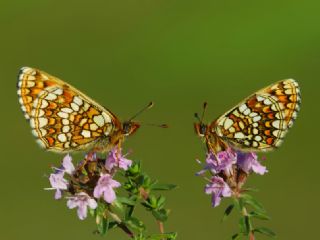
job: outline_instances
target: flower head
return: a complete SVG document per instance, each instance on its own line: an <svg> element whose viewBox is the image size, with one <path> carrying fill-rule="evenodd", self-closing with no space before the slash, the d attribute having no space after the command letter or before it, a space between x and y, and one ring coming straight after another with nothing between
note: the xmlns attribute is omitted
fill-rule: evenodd
<svg viewBox="0 0 320 240"><path fill-rule="evenodd" d="M222 172L220 171L224 171L227 176L232 175L232 170L233 170L232 166L236 163L236 154L230 149L225 150L227 151L222 151L217 153L216 155L211 152L207 153L206 164L204 170L209 170L213 173L216 174ZM198 172L202 174L203 171Z"/></svg>
<svg viewBox="0 0 320 240"><path fill-rule="evenodd" d="M230 197L231 195L231 190L227 183L223 180L223 178L217 176L213 176L215 177L212 177L211 182L206 185L205 188L205 193L208 194L212 194L212 206L215 207L219 205L222 197Z"/></svg>
<svg viewBox="0 0 320 240"><path fill-rule="evenodd" d="M95 209L97 206L97 202L87 194L85 192L81 192L76 194L72 197L71 196L67 202L67 204L68 208L72 209L76 207L78 207L77 212L79 219L82 220L86 218L87 216L87 209L88 205L91 209Z"/></svg>
<svg viewBox="0 0 320 240"><path fill-rule="evenodd" d="M62 196L62 190L66 190L67 188L68 182L65 178L64 180L64 172L62 171L58 171L55 173L50 174L49 180L51 185L51 188L47 188L47 190L56 190L55 197L55 199L60 199Z"/></svg>
<svg viewBox="0 0 320 240"><path fill-rule="evenodd" d="M116 195L114 190L113 189L113 188L117 188L121 186L121 184L112 178L110 174L105 174L100 177L96 186L94 189L94 193L93 193L95 198L99 198L102 196L107 203L111 203L116 199Z"/></svg>
<svg viewBox="0 0 320 240"><path fill-rule="evenodd" d="M111 171L114 167L118 167L124 170L126 170L132 165L132 161L128 159L125 158L123 154L122 156L121 149L119 151L117 147L114 147L109 153L106 160L105 165L105 166L108 171Z"/></svg>
<svg viewBox="0 0 320 240"><path fill-rule="evenodd" d="M266 173L267 171L266 167L260 164L261 163L257 160L257 156L254 152L244 153L246 152L237 151L237 164L244 172L249 173L252 171L258 174L262 175Z"/></svg>

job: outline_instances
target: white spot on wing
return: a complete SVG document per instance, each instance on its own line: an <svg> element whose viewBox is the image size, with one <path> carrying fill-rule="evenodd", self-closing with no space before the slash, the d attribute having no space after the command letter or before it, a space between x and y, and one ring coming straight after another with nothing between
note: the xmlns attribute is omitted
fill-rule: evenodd
<svg viewBox="0 0 320 240"><path fill-rule="evenodd" d="M77 112L78 110L79 112L79 105L76 104L72 102L71 104L70 104L72 109Z"/></svg>
<svg viewBox="0 0 320 240"><path fill-rule="evenodd" d="M258 99L256 100L260 102L265 100L265 98L261 96L257 96L256 98Z"/></svg>
<svg viewBox="0 0 320 240"><path fill-rule="evenodd" d="M65 134L63 133L62 133L57 136L57 137L60 142L66 142L67 140L67 138Z"/></svg>
<svg viewBox="0 0 320 240"><path fill-rule="evenodd" d="M281 124L280 120L276 120L272 122L272 126L278 129L280 129L280 122Z"/></svg>
<svg viewBox="0 0 320 240"><path fill-rule="evenodd" d="M38 118L38 125L39 123L38 127L40 128L46 126L48 122L48 119L43 117L39 117L41 118Z"/></svg>
<svg viewBox="0 0 320 240"><path fill-rule="evenodd" d="M246 108L243 112L244 115L249 115L251 111L249 108Z"/></svg>
<svg viewBox="0 0 320 240"><path fill-rule="evenodd" d="M48 105L48 100L47 102L44 98L41 102L41 104L40 108L46 108Z"/></svg>
<svg viewBox="0 0 320 240"><path fill-rule="evenodd" d="M80 97L76 96L73 98L73 102L80 106L83 104L83 101Z"/></svg>
<svg viewBox="0 0 320 240"><path fill-rule="evenodd" d="M246 104L244 104L240 106L239 109L239 110L241 113L247 109L247 108Z"/></svg>
<svg viewBox="0 0 320 240"><path fill-rule="evenodd" d="M271 105L273 103L269 100L271 99L265 99L264 102L265 105Z"/></svg>
<svg viewBox="0 0 320 240"><path fill-rule="evenodd" d="M82 130L81 135L85 137L86 138L90 138L91 136L91 132L87 130Z"/></svg>
<svg viewBox="0 0 320 240"><path fill-rule="evenodd" d="M69 132L70 128L70 126L68 125L66 125L62 127L62 132L66 133Z"/></svg>
<svg viewBox="0 0 320 240"><path fill-rule="evenodd" d="M253 116L253 121L256 122L260 121L261 120L261 116L255 116L254 118Z"/></svg>
<svg viewBox="0 0 320 240"><path fill-rule="evenodd" d="M74 111L70 108L62 108L61 111L67 113L71 113Z"/></svg>
<svg viewBox="0 0 320 240"><path fill-rule="evenodd" d="M105 122L104 117L102 115L98 115L93 117L93 121L99 126L101 127L104 126Z"/></svg>
<svg viewBox="0 0 320 240"><path fill-rule="evenodd" d="M224 127L226 130L230 128L233 124L233 120L229 119L231 118L226 118L224 122Z"/></svg>
<svg viewBox="0 0 320 240"><path fill-rule="evenodd" d="M44 98L47 100L54 100L58 97L56 95L52 93L48 93L48 95Z"/></svg>
<svg viewBox="0 0 320 240"><path fill-rule="evenodd" d="M69 124L69 120L67 119L62 119L62 124L64 125L68 125Z"/></svg>
<svg viewBox="0 0 320 240"><path fill-rule="evenodd" d="M246 138L246 137L242 132L238 132L234 134L234 138Z"/></svg>
<svg viewBox="0 0 320 240"><path fill-rule="evenodd" d="M42 148L46 148L46 144L40 139L37 139L36 141Z"/></svg>
<svg viewBox="0 0 320 240"><path fill-rule="evenodd" d="M61 112L61 111L57 113L58 116L62 118L68 118L69 116L69 114L64 112Z"/></svg>
<svg viewBox="0 0 320 240"><path fill-rule="evenodd" d="M63 94L63 90L60 88L57 89L52 92L57 95L59 95Z"/></svg>
<svg viewBox="0 0 320 240"><path fill-rule="evenodd" d="M102 112L102 116L104 117L106 123L111 123L111 119L109 115L104 112Z"/></svg>
<svg viewBox="0 0 320 240"><path fill-rule="evenodd" d="M98 127L95 123L91 123L93 124L90 124L90 130L94 131L98 129Z"/></svg>
<svg viewBox="0 0 320 240"><path fill-rule="evenodd" d="M257 141L261 141L262 139L262 137L258 135L257 136L256 135L254 139Z"/></svg>

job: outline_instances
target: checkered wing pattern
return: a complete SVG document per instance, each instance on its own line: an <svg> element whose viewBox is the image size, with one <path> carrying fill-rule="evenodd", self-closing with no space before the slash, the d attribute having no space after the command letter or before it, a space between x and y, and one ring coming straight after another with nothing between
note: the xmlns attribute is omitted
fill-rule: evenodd
<svg viewBox="0 0 320 240"><path fill-rule="evenodd" d="M53 151L60 152L84 150L100 144L107 144L108 136L120 127L120 123L112 113L98 104L75 88L59 79L39 70L27 67L22 67L19 73L18 80L18 94L21 107L32 128L32 132L40 146Z"/></svg>
<svg viewBox="0 0 320 240"><path fill-rule="evenodd" d="M300 106L301 101L300 94L300 90L297 82L292 79L289 79L280 81L257 92L243 101L237 106L223 115L214 122L212 123L211 128L212 133L217 135L222 140L231 144L240 149L257 151L270 150L276 147L280 146L286 133L293 123L297 116Z"/></svg>

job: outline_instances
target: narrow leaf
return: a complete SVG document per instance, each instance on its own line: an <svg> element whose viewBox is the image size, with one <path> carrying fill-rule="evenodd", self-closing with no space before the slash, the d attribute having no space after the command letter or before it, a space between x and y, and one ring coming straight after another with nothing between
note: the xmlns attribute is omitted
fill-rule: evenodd
<svg viewBox="0 0 320 240"><path fill-rule="evenodd" d="M241 234L237 233L235 234L230 238L233 240L239 239L240 235Z"/></svg>
<svg viewBox="0 0 320 240"><path fill-rule="evenodd" d="M257 228L252 231L257 232L267 236L275 238L276 237L276 233L271 230L271 229L264 227L259 227L261 228Z"/></svg>
<svg viewBox="0 0 320 240"><path fill-rule="evenodd" d="M174 184L163 184L157 183L151 186L151 190L171 190L176 188L178 186Z"/></svg>
<svg viewBox="0 0 320 240"><path fill-rule="evenodd" d="M133 206L137 203L129 198L123 197L117 197L117 201L121 202L120 203L128 205Z"/></svg>
<svg viewBox="0 0 320 240"><path fill-rule="evenodd" d="M231 213L235 206L236 205L232 204L230 205L226 208L223 216L222 221L225 221Z"/></svg>
<svg viewBox="0 0 320 240"><path fill-rule="evenodd" d="M260 212L264 212L264 213L266 212L264 208L260 202L259 202L250 195L246 194L242 194L241 197L241 199L243 199L245 204L246 204L252 207L258 211Z"/></svg>
<svg viewBox="0 0 320 240"><path fill-rule="evenodd" d="M159 209L161 210L154 210L152 211L152 215L158 220L162 222L165 222L168 218L168 211L164 209Z"/></svg>
<svg viewBox="0 0 320 240"><path fill-rule="evenodd" d="M263 220L270 220L270 217L264 213L262 213L255 211L253 211L249 213L250 217L252 217Z"/></svg>

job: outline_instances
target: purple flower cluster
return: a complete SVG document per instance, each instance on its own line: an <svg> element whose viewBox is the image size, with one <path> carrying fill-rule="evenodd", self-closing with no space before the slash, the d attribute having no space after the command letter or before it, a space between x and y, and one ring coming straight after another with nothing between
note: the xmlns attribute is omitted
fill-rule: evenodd
<svg viewBox="0 0 320 240"><path fill-rule="evenodd" d="M67 204L68 208L77 208L78 217L82 220L86 218L88 207L94 210L97 206L97 200L102 197L106 203L111 204L116 198L116 194L114 190L122 185L117 181L113 179L113 178L118 169L127 170L132 165L132 161L123 156L120 148L114 147L109 153L107 157L103 162L102 167L99 168L98 159L95 154L89 154L86 156L86 160L82 161L77 167L75 167L69 154L64 157L60 168L56 168L54 173L50 174L49 179L51 188L46 188L46 190L55 190L55 199L61 199L63 192L69 193ZM79 189L73 186L77 180L81 174L85 165L89 162L96 162L97 170L92 173L92 179L99 179L94 182L94 188L89 191L86 189L74 190ZM64 177L66 173L67 178Z"/></svg>
<svg viewBox="0 0 320 240"><path fill-rule="evenodd" d="M257 155L253 152L243 152L229 148L227 150L219 152L215 154L211 152L207 153L204 168L195 175L201 176L209 171L213 175L209 182L205 187L205 194L212 194L212 206L215 207L219 205L222 197L230 197L233 193L233 186L229 186L233 183L238 184L240 180L239 180L237 175L242 172L248 175L253 172L262 175L266 173L267 171L266 167L261 165L258 160Z"/></svg>

